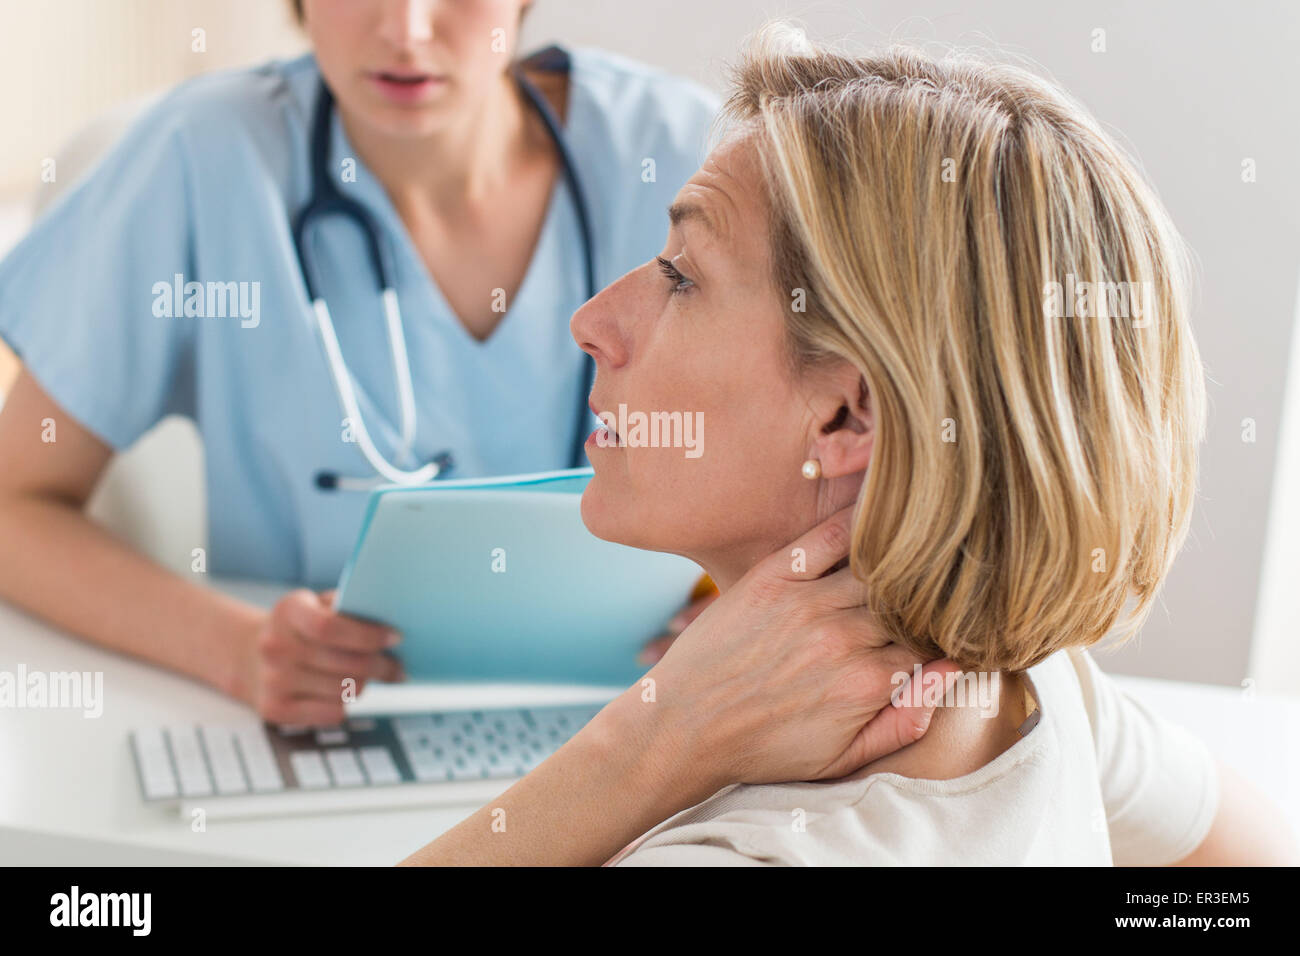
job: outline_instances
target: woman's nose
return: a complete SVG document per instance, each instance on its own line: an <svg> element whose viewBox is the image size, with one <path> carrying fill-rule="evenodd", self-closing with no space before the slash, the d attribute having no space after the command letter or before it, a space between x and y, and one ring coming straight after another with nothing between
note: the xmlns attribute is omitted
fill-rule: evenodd
<svg viewBox="0 0 1300 956"><path fill-rule="evenodd" d="M640 270L634 270L604 289L575 312L570 321L571 334L580 347L599 362L616 368L625 363L630 352L629 331L632 327L631 317L635 315L637 302L635 277Z"/></svg>

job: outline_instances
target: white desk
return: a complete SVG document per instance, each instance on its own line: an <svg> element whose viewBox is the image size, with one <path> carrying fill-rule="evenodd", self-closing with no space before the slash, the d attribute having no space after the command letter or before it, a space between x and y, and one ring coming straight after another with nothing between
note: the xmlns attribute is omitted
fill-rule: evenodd
<svg viewBox="0 0 1300 956"><path fill-rule="evenodd" d="M136 726L247 720L249 709L205 685L65 635L0 602L0 669L13 673L20 662L30 671L103 671L103 716L89 720L78 710L0 708L0 864L295 864L392 865L470 814L478 805L328 814L248 820L207 820L206 832L192 832L188 818L141 803L127 735ZM355 705L355 713L540 704L608 699L616 691L555 687L393 685L366 689ZM226 583L222 588L268 606L281 591L257 585Z"/></svg>
<svg viewBox="0 0 1300 956"><path fill-rule="evenodd" d="M201 684L65 636L0 603L0 670L14 672L20 662L30 671L103 671L103 716L91 720L74 710L0 708L0 864L301 864L386 865L394 863L468 815L474 806L372 811L257 820L208 820L206 831L197 833L174 812L147 807L141 803L126 734L135 726L181 722L220 722L247 717L248 709ZM1124 685L1205 739L1211 748L1270 793L1286 810L1300 833L1300 699L1246 699L1235 689L1123 677ZM521 705L601 699L602 691L579 688L496 687L381 687L367 690L356 705L357 712ZM226 588L268 605L279 592L265 587L231 584Z"/></svg>

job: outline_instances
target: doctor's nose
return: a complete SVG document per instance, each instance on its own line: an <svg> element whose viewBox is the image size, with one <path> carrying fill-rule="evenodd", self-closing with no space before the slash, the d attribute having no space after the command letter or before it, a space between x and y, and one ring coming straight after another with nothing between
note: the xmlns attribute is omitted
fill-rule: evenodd
<svg viewBox="0 0 1300 956"><path fill-rule="evenodd" d="M381 9L378 33L381 38L395 48L400 49L427 42L433 38L434 9L441 0L384 0Z"/></svg>

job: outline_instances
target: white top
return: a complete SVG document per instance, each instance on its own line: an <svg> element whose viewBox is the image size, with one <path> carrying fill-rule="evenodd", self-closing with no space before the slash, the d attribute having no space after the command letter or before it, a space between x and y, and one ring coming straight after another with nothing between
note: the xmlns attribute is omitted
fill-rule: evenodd
<svg viewBox="0 0 1300 956"><path fill-rule="evenodd" d="M1025 673L1041 714L1036 726L998 757L972 773L948 780L913 779L892 773L864 773L835 781L728 787L702 803L667 820L614 860L621 865L1165 865L1186 857L1205 839L1217 810L1219 794L1215 764L1205 744L1121 691L1084 650L1060 651Z"/></svg>

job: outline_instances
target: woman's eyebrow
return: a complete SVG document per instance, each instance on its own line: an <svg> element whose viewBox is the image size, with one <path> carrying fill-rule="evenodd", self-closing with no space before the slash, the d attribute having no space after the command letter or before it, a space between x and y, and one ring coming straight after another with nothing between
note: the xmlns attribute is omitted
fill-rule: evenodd
<svg viewBox="0 0 1300 956"><path fill-rule="evenodd" d="M721 237L722 233L715 220L704 207L698 204L686 201L676 201L668 209L668 213L671 224L676 227L687 221L698 221L716 238Z"/></svg>

